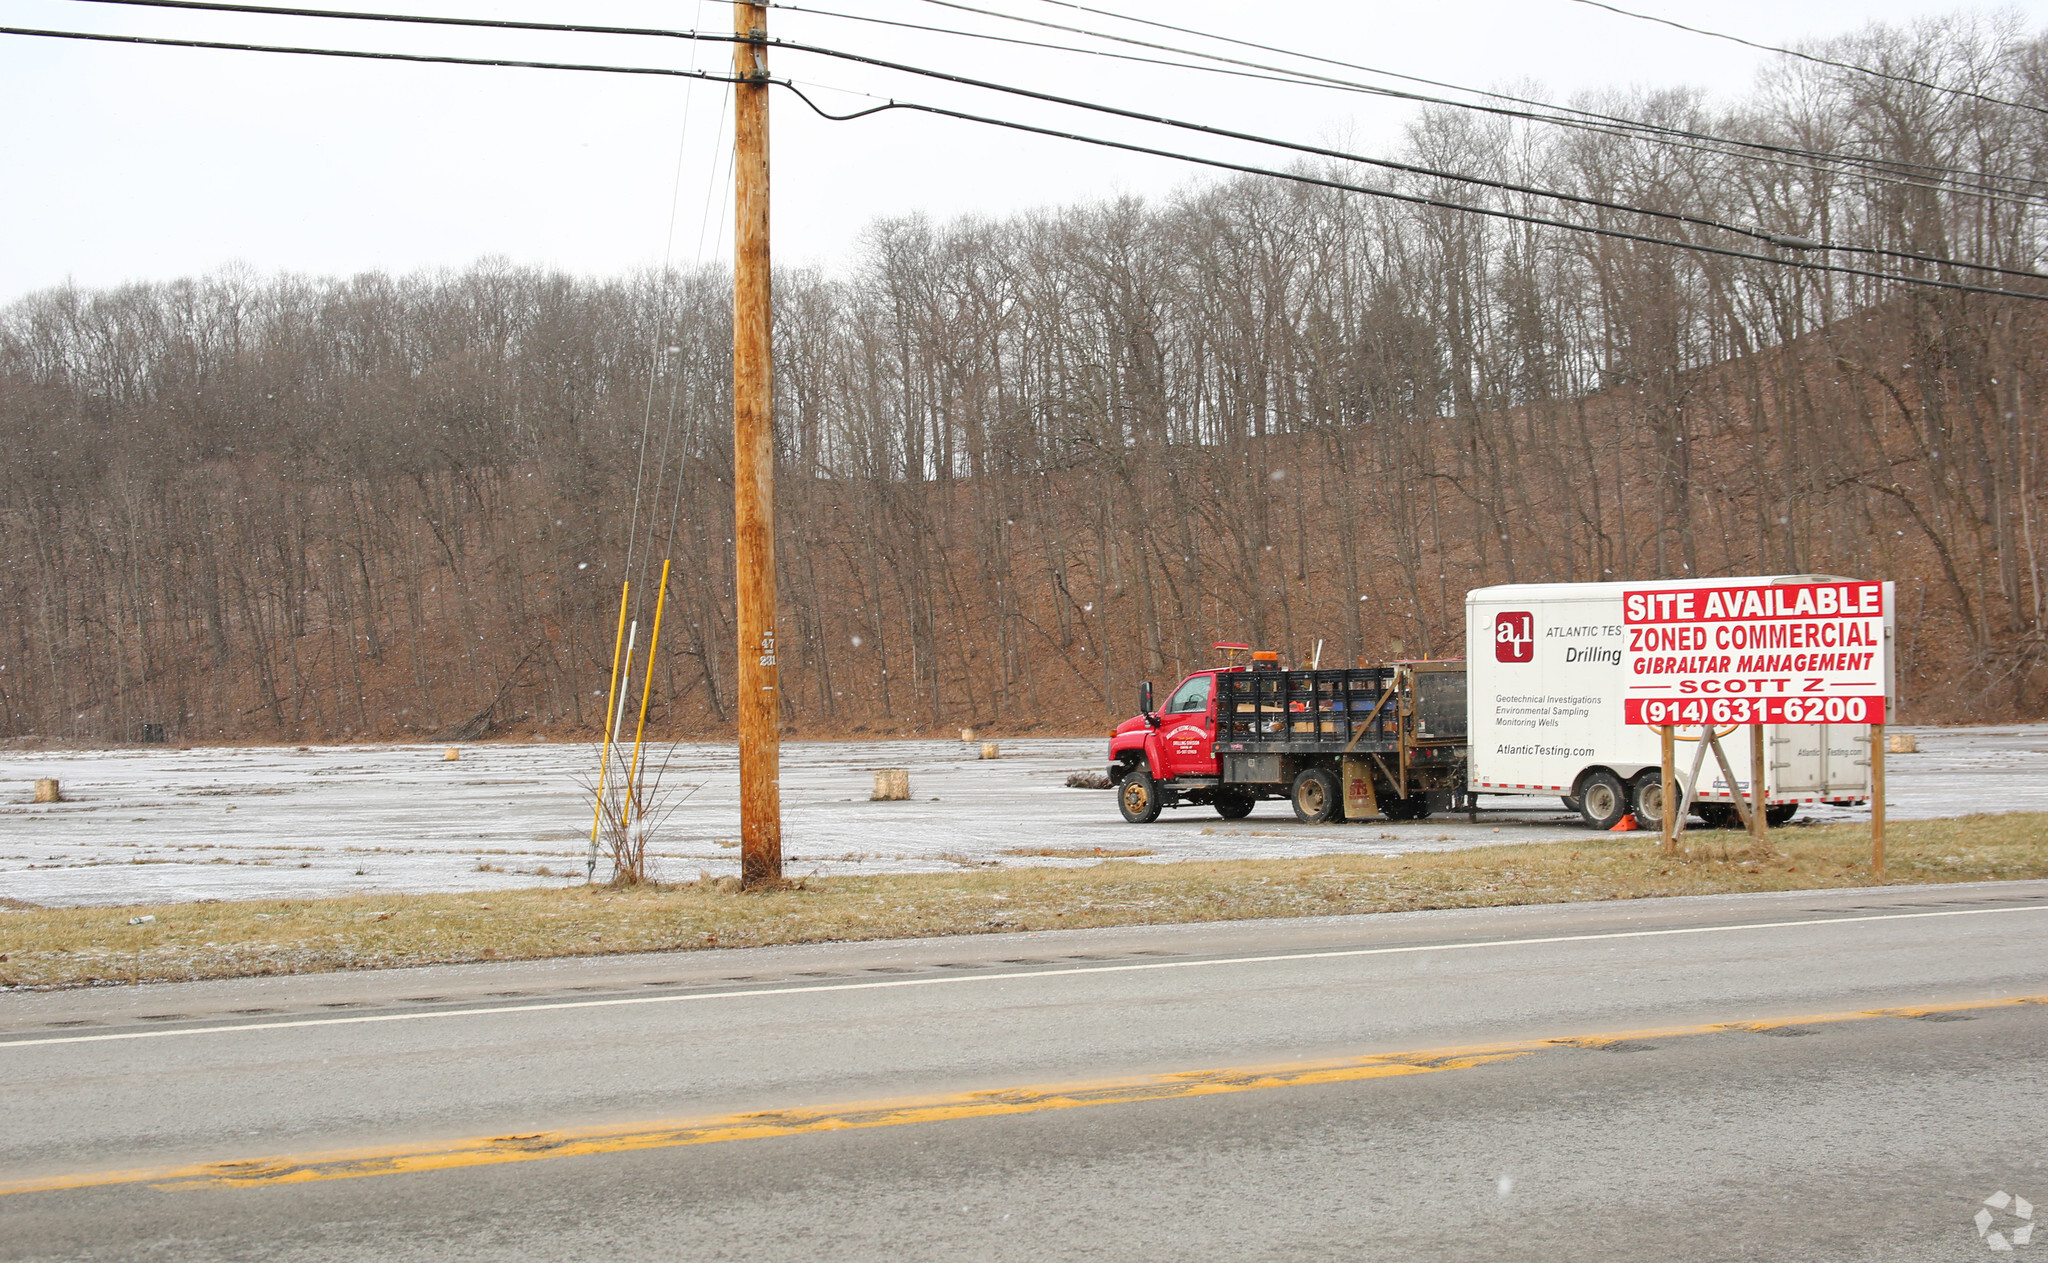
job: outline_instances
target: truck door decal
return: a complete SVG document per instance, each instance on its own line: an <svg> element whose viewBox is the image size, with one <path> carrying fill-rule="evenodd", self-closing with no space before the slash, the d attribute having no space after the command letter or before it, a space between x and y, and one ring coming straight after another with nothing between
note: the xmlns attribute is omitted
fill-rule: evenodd
<svg viewBox="0 0 2048 1263"><path fill-rule="evenodd" d="M1167 704L1158 738L1166 776L1170 779L1185 776L1214 776L1217 770L1213 748L1213 673L1203 672L1189 677L1177 688Z"/></svg>

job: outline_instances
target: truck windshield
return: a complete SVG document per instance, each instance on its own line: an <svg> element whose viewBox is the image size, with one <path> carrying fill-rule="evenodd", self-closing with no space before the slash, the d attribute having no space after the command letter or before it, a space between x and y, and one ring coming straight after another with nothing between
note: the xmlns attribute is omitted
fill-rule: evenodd
<svg viewBox="0 0 2048 1263"><path fill-rule="evenodd" d="M1191 678L1182 685L1169 700L1164 713L1178 714L1206 712L1214 677L1206 674Z"/></svg>

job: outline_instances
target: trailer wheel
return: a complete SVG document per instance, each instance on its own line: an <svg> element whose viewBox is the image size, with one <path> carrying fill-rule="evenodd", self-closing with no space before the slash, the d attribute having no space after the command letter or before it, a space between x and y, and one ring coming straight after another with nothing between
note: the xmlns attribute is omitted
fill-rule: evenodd
<svg viewBox="0 0 2048 1263"><path fill-rule="evenodd" d="M1707 829L1727 829L1737 827L1740 821L1740 814L1733 805L1703 804L1695 807Z"/></svg>
<svg viewBox="0 0 2048 1263"><path fill-rule="evenodd" d="M1246 818L1253 810L1256 800L1252 795L1234 792L1219 792L1213 799L1213 806L1220 817L1227 820L1236 820Z"/></svg>
<svg viewBox="0 0 2048 1263"><path fill-rule="evenodd" d="M1588 826L1601 831L1611 830L1629 810L1629 796L1620 779L1611 772L1603 769L1593 772L1580 785L1576 803L1577 809Z"/></svg>
<svg viewBox="0 0 2048 1263"><path fill-rule="evenodd" d="M1798 811L1798 803L1786 803L1784 804L1767 805L1765 812L1765 819L1768 827L1781 827L1789 823Z"/></svg>
<svg viewBox="0 0 2048 1263"><path fill-rule="evenodd" d="M1661 829L1664 821L1664 795L1661 769L1654 769L1638 776L1634 783L1632 797L1632 809L1640 826L1646 829ZM1678 789L1682 800L1683 786L1674 780L1674 787Z"/></svg>
<svg viewBox="0 0 2048 1263"><path fill-rule="evenodd" d="M1118 788L1117 799L1120 812L1126 821L1132 823L1151 823L1157 819L1163 806L1162 796L1149 769L1143 766L1136 766L1127 772Z"/></svg>
<svg viewBox="0 0 2048 1263"><path fill-rule="evenodd" d="M1304 823L1319 824L1328 822L1336 815L1340 802L1335 776L1326 768L1310 768L1300 773L1292 783L1291 800L1296 817Z"/></svg>

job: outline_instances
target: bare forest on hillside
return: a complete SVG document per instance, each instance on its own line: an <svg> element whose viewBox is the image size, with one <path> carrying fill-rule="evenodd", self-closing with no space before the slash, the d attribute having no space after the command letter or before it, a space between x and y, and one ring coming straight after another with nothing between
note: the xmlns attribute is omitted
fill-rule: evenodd
<svg viewBox="0 0 2048 1263"><path fill-rule="evenodd" d="M1249 177L1194 185L1164 203L1123 201L988 220L880 222L842 272L783 271L777 278L778 513L785 718L797 733L892 733L962 724L1083 733L1132 708L1134 684L1209 661L1212 639L1247 639L1295 661L1463 652L1463 592L1496 582L1815 572L1899 580L1905 719L1998 719L2047 712L2041 392L2048 387L2048 304L1771 265ZM674 560L653 709L659 732L726 731L733 687L729 282L723 269L590 280L485 261L457 274L312 279L244 274L25 297L0 314L0 733L94 740L334 739L597 728L628 560L645 627L661 558ZM1956 22L1845 38L1829 54L2023 104L2020 108L1797 63L1730 110L1677 91L1577 103L1675 129L1664 139L1445 110L1417 117L1404 161L1812 238L2033 269L2048 217L2048 44L1998 26ZM1802 251L1683 223L1354 165L1341 179L1764 254L2047 293L2047 284L1886 256Z"/></svg>

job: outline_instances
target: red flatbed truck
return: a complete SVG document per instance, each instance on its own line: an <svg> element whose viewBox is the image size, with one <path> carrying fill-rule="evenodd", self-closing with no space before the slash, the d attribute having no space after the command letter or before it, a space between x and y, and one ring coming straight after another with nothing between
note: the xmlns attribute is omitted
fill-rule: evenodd
<svg viewBox="0 0 2048 1263"><path fill-rule="evenodd" d="M1155 713L1150 682L1141 686L1139 714L1121 723L1110 738L1108 773L1123 817L1132 823L1149 823L1168 807L1208 805L1225 819L1241 819L1262 799L1287 799L1299 819L1312 823L1383 815L1390 819L1420 819L1434 812L1467 807L1465 665L1460 661L1422 661L1328 670L1281 670L1272 653L1261 653L1249 664L1206 669L1187 676Z"/></svg>

